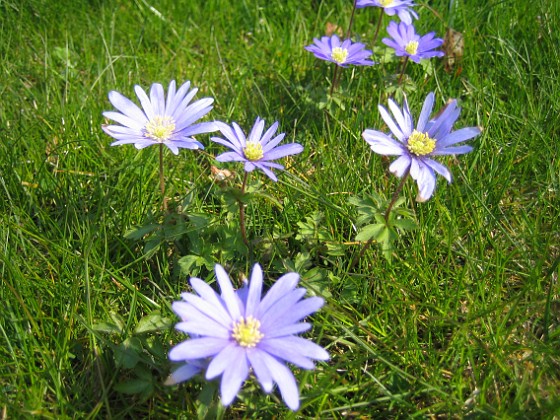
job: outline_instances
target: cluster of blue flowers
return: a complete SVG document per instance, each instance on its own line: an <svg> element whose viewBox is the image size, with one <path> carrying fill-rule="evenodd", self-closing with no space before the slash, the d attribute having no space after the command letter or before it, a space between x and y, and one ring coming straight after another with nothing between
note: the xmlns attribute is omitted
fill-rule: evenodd
<svg viewBox="0 0 560 420"><path fill-rule="evenodd" d="M221 378L222 404L230 404L252 371L267 394L276 383L287 406L294 411L299 408L299 393L295 378L285 363L290 363L304 369L314 369L314 361L325 361L330 357L322 347L297 335L312 327L302 320L319 309L325 302L319 297L303 298L307 290L297 287L299 276L295 273L288 273L276 281L266 295L262 297L263 275L261 267L255 264L249 280L240 290L235 290L227 273L220 265L215 265L215 274L222 293L215 291L201 279L191 278L190 283L195 293L183 293L181 301L173 303L173 309L180 319L176 328L191 337L170 350L169 359L181 365L168 378L167 384L177 384L202 372L207 380ZM117 111L104 112L104 116L117 124L103 125L103 130L116 140L111 145L133 144L139 149L154 145L165 146L176 156L180 149L203 149L204 145L193 137L200 134L219 132L221 136L211 137L211 141L230 149L215 158L220 162L243 162L246 175L258 168L273 181L278 181L273 169L285 169L275 160L300 153L305 149L298 143L280 144L286 135L277 133L279 123L275 122L265 130L265 121L258 116L248 136L236 122L230 124L218 121L198 122L212 110L213 98L193 100L198 90L186 82L177 89L175 81L170 81L166 96L162 84L154 83L148 94L139 86L134 87L141 107L116 91L109 92L109 100ZM453 100L435 117L431 117L435 96L431 92L426 98L416 124L405 98L402 108L389 99L389 111L380 105L378 110L391 133L367 129L361 135L376 154L399 156L388 168L398 177L411 176L418 184L418 201L427 201L434 192L437 172L451 183L451 172L433 158L439 155L468 153L473 147L459 144L476 137L481 130L473 126L452 131L461 110ZM381 7L386 15L400 17L401 23L391 22L386 31L392 37L383 39L384 44L394 49L396 55L414 61L444 55L436 49L444 42L432 33L422 36L417 35L411 20L418 17L411 0L355 0L353 9L371 6ZM364 44L333 35L321 37L305 48L321 59L332 62L341 67L352 65L373 66L372 51L366 49ZM244 208L240 202L241 217Z"/></svg>

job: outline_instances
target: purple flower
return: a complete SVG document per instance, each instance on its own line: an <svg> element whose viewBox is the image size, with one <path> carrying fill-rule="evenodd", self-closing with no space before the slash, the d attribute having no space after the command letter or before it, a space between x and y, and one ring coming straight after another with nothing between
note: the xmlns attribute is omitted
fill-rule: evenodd
<svg viewBox="0 0 560 420"><path fill-rule="evenodd" d="M388 46L394 49L397 56L407 56L414 62L419 63L421 59L425 59L437 56L439 57L444 56L444 52L440 51L434 51L435 48L439 48L443 43L443 39L438 38L434 38L436 32L431 32L421 37L415 33L414 26L402 22L398 24L394 22L390 22L386 32L393 38L385 38L381 41Z"/></svg>
<svg viewBox="0 0 560 420"><path fill-rule="evenodd" d="M433 91L426 98L415 129L413 120L406 99L402 110L390 99L389 106L395 120L392 119L385 107L379 106L379 110L383 119L397 140L391 136L379 131L367 129L361 134L374 152L383 155L394 155L399 156L390 166L390 171L400 178L409 173L417 182L419 190L417 201L424 202L432 196L436 183L436 172L445 177L450 184L452 180L451 174L445 166L430 158L438 155L461 154L468 153L473 149L469 145L456 145L480 135L481 130L476 127L466 127L453 132L451 131L460 113L456 100L451 101L435 119L429 120L434 101Z"/></svg>
<svg viewBox="0 0 560 420"><path fill-rule="evenodd" d="M196 88L190 90L190 81L185 82L177 92L175 81L170 81L166 101L163 86L155 82L151 87L149 97L139 85L135 86L135 91L141 104L142 109L120 93L115 91L109 92L109 99L112 104L119 112L108 111L102 114L107 118L115 121L122 125L103 125L103 130L109 135L116 139L111 145L134 144L138 150L152 145L162 144L168 147L177 156L179 148L196 149L205 147L191 136L199 134L217 131L213 122L193 123L208 113L212 108L213 98L205 98L189 104L197 92Z"/></svg>
<svg viewBox="0 0 560 420"><path fill-rule="evenodd" d="M356 8L362 8L370 6L379 7L383 8L385 13L390 16L397 14L400 19L404 22L408 24L412 24L412 17L418 19L418 14L409 8L416 6L415 5L412 0L357 0Z"/></svg>
<svg viewBox="0 0 560 420"><path fill-rule="evenodd" d="M330 61L341 67L346 67L349 65L361 65L370 66L376 63L368 59L373 52L365 49L365 45L359 42L354 43L349 39L344 40L342 43L337 35L333 34L330 38L325 36L320 39L315 38L314 43L303 48L313 53L318 58L323 60Z"/></svg>
<svg viewBox="0 0 560 420"><path fill-rule="evenodd" d="M219 264L214 267L221 294L216 293L205 281L192 277L190 283L196 293L182 293L183 300L173 303L172 308L181 319L176 329L195 336L179 344L169 351L169 360L187 363L182 367L184 371L176 375L176 379L190 378L194 370L203 368L197 360L208 360L205 376L208 380L221 376L221 402L227 406L232 402L249 374L251 368L266 393L270 393L276 382L287 406L294 411L299 408L299 393L295 378L284 362L288 362L305 369L314 369L314 360L328 360L328 354L321 346L295 335L309 329L311 325L301 320L319 309L325 303L321 297L302 298L307 290L296 287L300 276L296 273L289 273L279 278L262 299L263 272L259 264L254 264L249 285L236 292L227 273Z"/></svg>
<svg viewBox="0 0 560 420"><path fill-rule="evenodd" d="M245 163L244 168L246 172L250 172L257 168L261 170L270 178L274 181L278 180L270 168L284 169L284 166L270 161L290 155L301 153L304 147L297 143L291 143L276 147L283 139L285 135L283 132L272 139L278 127L278 122L276 122L262 135L265 121L258 116L254 125L247 139L239 125L234 122L231 127L223 122L215 122L216 127L226 139L212 136L211 140L230 148L234 151L223 153L217 156L216 160L220 162L240 161Z"/></svg>

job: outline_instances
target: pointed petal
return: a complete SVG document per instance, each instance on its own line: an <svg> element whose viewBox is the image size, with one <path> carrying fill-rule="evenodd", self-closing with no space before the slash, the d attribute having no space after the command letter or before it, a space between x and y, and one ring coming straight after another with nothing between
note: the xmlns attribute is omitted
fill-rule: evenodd
<svg viewBox="0 0 560 420"><path fill-rule="evenodd" d="M261 299L262 288L263 280L263 274L262 269L258 263L254 265L252 272L249 286L249 290L246 303L245 313L245 317L250 316L254 316Z"/></svg>
<svg viewBox="0 0 560 420"><path fill-rule="evenodd" d="M217 280L220 286L221 295L225 303L227 309L233 321L237 321L241 317L243 312L240 307L240 302L237 298L230 279L229 276L221 265L217 264L215 266L215 271Z"/></svg>
<svg viewBox="0 0 560 420"><path fill-rule="evenodd" d="M425 131L426 124L428 121L433 108L433 105L435 98L434 92L430 92L427 96L425 100L418 120L417 127L417 131L424 133Z"/></svg>
<svg viewBox="0 0 560 420"><path fill-rule="evenodd" d="M232 403L243 383L246 379L249 373L249 369L246 357L244 355L233 363L230 363L228 367L224 372L221 382L221 396L222 404L226 406Z"/></svg>
<svg viewBox="0 0 560 420"><path fill-rule="evenodd" d="M204 358L213 356L222 350L225 346L229 345L229 341L217 338L204 337L202 338L195 338L182 342L171 349L168 354L168 358L172 361L180 361Z"/></svg>
<svg viewBox="0 0 560 420"><path fill-rule="evenodd" d="M389 136L381 132L374 130L366 129L362 134L362 136L367 143L369 144L372 151L378 154L385 155L401 155L404 153L403 144L395 140Z"/></svg>

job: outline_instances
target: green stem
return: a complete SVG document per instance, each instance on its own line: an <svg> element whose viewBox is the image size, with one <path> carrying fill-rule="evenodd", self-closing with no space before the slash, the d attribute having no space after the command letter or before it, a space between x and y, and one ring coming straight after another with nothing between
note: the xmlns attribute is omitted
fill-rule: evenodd
<svg viewBox="0 0 560 420"><path fill-rule="evenodd" d="M402 79L404 75L407 64L409 60L409 56L406 56L404 62L402 66L402 69L398 80L398 84L400 85L402 81Z"/></svg>
<svg viewBox="0 0 560 420"><path fill-rule="evenodd" d="M357 2L357 0L354 0L353 8L352 11L349 23L348 29L346 33L346 37L347 39L350 38L351 30L353 23L354 16L356 8Z"/></svg>
<svg viewBox="0 0 560 420"><path fill-rule="evenodd" d="M245 223L245 217L244 204L242 200L238 200L239 208L240 227L241 231L242 238L245 245L249 248L250 248L249 242L247 238ZM248 177L248 172L245 172L241 190L241 196L245 195L245 190Z"/></svg>
<svg viewBox="0 0 560 420"><path fill-rule="evenodd" d="M160 190L162 198L162 207L164 211L167 211L168 207L167 203L167 199L165 195L164 169L163 162L163 155L164 151L163 147L164 147L163 143L160 143L159 152L159 176Z"/></svg>
<svg viewBox="0 0 560 420"><path fill-rule="evenodd" d="M403 175L399 184L392 197L391 201L388 206L384 216L386 224L388 225L389 217L390 213L400 194L408 177L410 172L410 168L408 168Z"/></svg>
<svg viewBox="0 0 560 420"><path fill-rule="evenodd" d="M331 86L329 95L332 96L336 86L338 83L338 79L339 75L338 70L339 72L339 66L335 64Z"/></svg>
<svg viewBox="0 0 560 420"><path fill-rule="evenodd" d="M372 48L374 48L380 29L382 23L383 17L384 12L381 9L378 22L376 28L372 41Z"/></svg>
<svg viewBox="0 0 560 420"><path fill-rule="evenodd" d="M405 182L408 177L410 168L409 170L408 168L402 177L400 182L391 199L384 216L387 227L389 223L389 217L390 213L400 194L404 186ZM370 238L364 245L361 250L359 254L353 259L348 271L355 267L364 254L369 248L375 239L376 238Z"/></svg>

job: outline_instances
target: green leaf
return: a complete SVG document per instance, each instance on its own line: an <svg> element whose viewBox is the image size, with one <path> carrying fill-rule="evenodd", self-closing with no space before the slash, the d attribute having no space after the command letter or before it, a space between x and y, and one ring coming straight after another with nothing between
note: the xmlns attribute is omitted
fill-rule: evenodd
<svg viewBox="0 0 560 420"><path fill-rule="evenodd" d="M115 361L118 367L123 367L129 369L134 368L140 359L140 355L142 351L142 347L141 343L139 339L135 337L130 337L122 343L115 348Z"/></svg>
<svg viewBox="0 0 560 420"><path fill-rule="evenodd" d="M153 384L151 381L147 381L143 379L133 379L125 381L115 384L114 389L119 392L130 395L143 394L151 392L153 389Z"/></svg>
<svg viewBox="0 0 560 420"><path fill-rule="evenodd" d="M124 238L132 240L138 240L142 239L145 235L149 234L158 229L161 226L158 224L147 224L149 225L139 226L135 227L129 230L124 234Z"/></svg>
<svg viewBox="0 0 560 420"><path fill-rule="evenodd" d="M163 317L159 311L155 311L140 319L140 320L135 329L135 334L141 334L151 332L155 332L169 329L172 325L172 321L168 318Z"/></svg>
<svg viewBox="0 0 560 420"><path fill-rule="evenodd" d="M401 218L402 219L398 219L394 220L392 224L396 227L399 228L403 230L414 230L418 227L415 221L409 219Z"/></svg>
<svg viewBox="0 0 560 420"><path fill-rule="evenodd" d="M113 323L109 322L100 322L93 325L92 328L95 331L110 334L120 334L122 333L122 329L117 325Z"/></svg>
<svg viewBox="0 0 560 420"><path fill-rule="evenodd" d="M378 223L376 224L371 224L364 227L362 229L356 236L356 241L368 241L372 239L377 239L375 240L380 241L379 237L382 233L383 229L386 228L386 224Z"/></svg>

